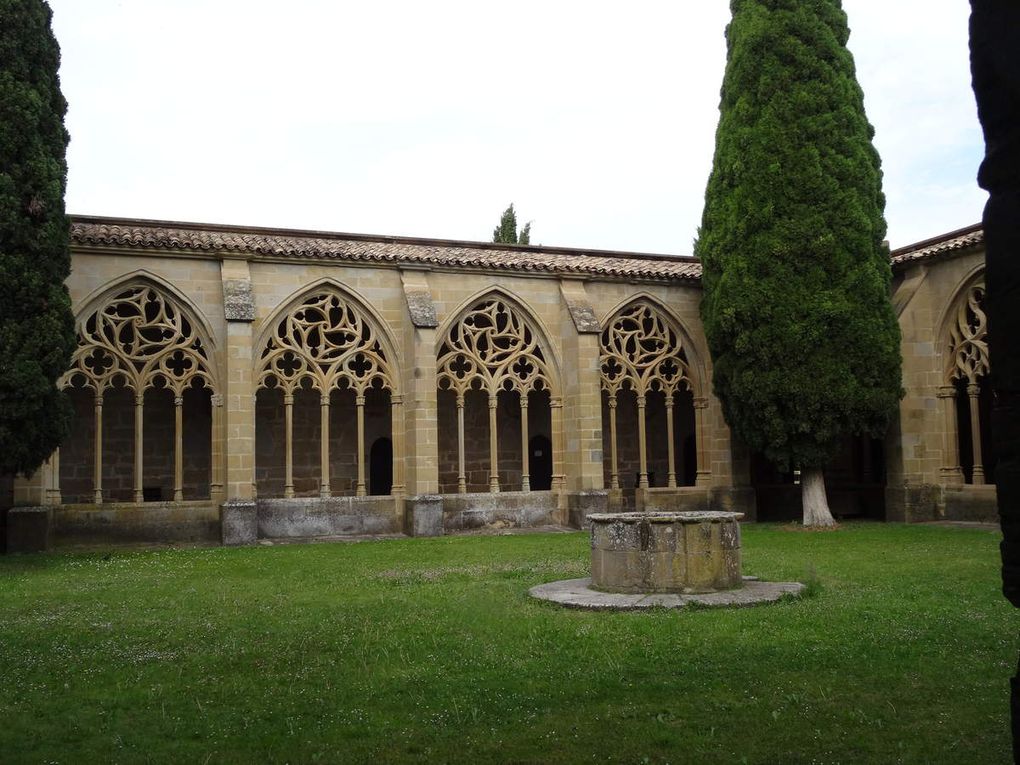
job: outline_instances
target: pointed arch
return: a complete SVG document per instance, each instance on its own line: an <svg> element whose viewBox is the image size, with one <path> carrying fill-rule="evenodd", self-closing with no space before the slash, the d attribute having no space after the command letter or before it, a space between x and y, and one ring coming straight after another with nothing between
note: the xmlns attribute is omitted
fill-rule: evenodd
<svg viewBox="0 0 1020 765"><path fill-rule="evenodd" d="M612 393L624 389L630 389L641 395L651 391L661 391L668 394L687 389L696 397L704 396L705 372L697 348L683 324L669 308L651 294L644 292L629 297L608 312L600 323L603 329L600 338L600 376L602 389Z"/></svg>
<svg viewBox="0 0 1020 765"><path fill-rule="evenodd" d="M988 382L990 363L987 342L987 319L984 308L985 288L985 272L982 264L973 269L958 287L941 318L937 338L942 364L942 382L937 391L943 415L943 452L944 462L941 472L946 482L981 484L994 479L995 458L988 441L991 394Z"/></svg>
<svg viewBox="0 0 1020 765"><path fill-rule="evenodd" d="M384 322L365 300L348 288L331 279L325 279L310 286L306 286L284 301L265 323L259 335L255 365L256 388L279 387L291 394L305 383L323 393L347 387L362 395L370 388L382 388L396 394L400 382L394 366L396 356L395 345Z"/></svg>
<svg viewBox="0 0 1020 765"><path fill-rule="evenodd" d="M211 333L202 316L188 299L171 285L147 271L137 271L94 293L85 300L76 320L78 346L73 354L71 366L59 382L60 387L78 386L91 389L98 394L118 382L139 394L150 388L164 385L179 397L187 387L208 387L214 394L218 389L215 367L211 358Z"/></svg>
<svg viewBox="0 0 1020 765"><path fill-rule="evenodd" d="M472 388L484 390L493 395L502 390L524 392L535 390L549 390L552 396L557 397L561 389L558 358L543 324L525 302L505 289L490 287L468 299L446 319L437 334L437 383L441 389L450 389L462 395Z"/></svg>
<svg viewBox="0 0 1020 765"><path fill-rule="evenodd" d="M985 284L985 274L983 266L979 266L963 280L946 307L939 325L939 348L943 358L943 385L952 385L954 381L961 380L969 384L977 384L979 379L987 376L991 372L987 343L987 319L984 308Z"/></svg>

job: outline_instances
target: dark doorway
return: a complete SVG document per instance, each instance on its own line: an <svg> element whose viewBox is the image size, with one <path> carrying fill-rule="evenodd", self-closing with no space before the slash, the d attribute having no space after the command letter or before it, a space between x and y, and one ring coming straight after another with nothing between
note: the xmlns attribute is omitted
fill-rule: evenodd
<svg viewBox="0 0 1020 765"><path fill-rule="evenodd" d="M552 481L552 448L550 440L543 435L536 435L529 440L529 475L531 490L542 491L550 490Z"/></svg>
<svg viewBox="0 0 1020 765"><path fill-rule="evenodd" d="M387 495L391 493L393 477L393 460L392 443L390 439L384 437L376 440L372 445L370 452L369 494L374 495Z"/></svg>

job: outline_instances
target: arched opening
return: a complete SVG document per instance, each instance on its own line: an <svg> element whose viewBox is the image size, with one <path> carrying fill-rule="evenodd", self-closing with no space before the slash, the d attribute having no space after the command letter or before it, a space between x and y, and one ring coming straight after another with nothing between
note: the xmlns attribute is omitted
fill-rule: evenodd
<svg viewBox="0 0 1020 765"><path fill-rule="evenodd" d="M393 475L393 455L392 442L389 438L384 437L374 440L370 452L370 468L369 491L370 495L389 495L392 489Z"/></svg>
<svg viewBox="0 0 1020 765"><path fill-rule="evenodd" d="M401 400L392 394L392 376L381 332L364 310L338 289L326 286L306 295L270 323L257 363L256 444L256 482L259 497L361 496L394 492L393 410ZM388 475L384 481L372 447L383 438L390 445Z"/></svg>
<svg viewBox="0 0 1020 765"><path fill-rule="evenodd" d="M637 490L661 488L675 489L696 484L698 465L696 429L698 421L689 360L679 331L651 301L640 299L627 304L607 320L600 338L600 362L602 397L605 484L625 509L635 507Z"/></svg>
<svg viewBox="0 0 1020 765"><path fill-rule="evenodd" d="M553 472L552 445L550 438L540 434L532 437L529 442L529 473L532 490L544 491L551 489Z"/></svg>
<svg viewBox="0 0 1020 765"><path fill-rule="evenodd" d="M78 344L70 368L59 384L69 391L76 418L70 436L61 448L60 477L62 499L66 502L107 502L179 501L210 498L212 487L213 383L207 351L193 319L161 287L145 282L117 288L78 322Z"/></svg>
<svg viewBox="0 0 1020 765"><path fill-rule="evenodd" d="M536 335L522 313L508 301L496 296L478 301L448 328L437 351L439 466L440 491L446 493L529 491L538 489L530 474L530 444L533 436L541 435L550 441L549 460L553 461L551 444L553 432L550 366ZM544 491L552 488L554 469L550 466L541 483Z"/></svg>

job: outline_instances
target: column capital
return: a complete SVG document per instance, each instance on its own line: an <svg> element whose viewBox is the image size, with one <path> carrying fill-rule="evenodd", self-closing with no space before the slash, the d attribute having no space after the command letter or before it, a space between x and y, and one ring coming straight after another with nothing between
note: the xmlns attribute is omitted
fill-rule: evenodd
<svg viewBox="0 0 1020 765"><path fill-rule="evenodd" d="M695 397L693 400L693 405L695 409L707 409L709 405L709 401L708 397Z"/></svg>
<svg viewBox="0 0 1020 765"><path fill-rule="evenodd" d="M175 395L174 400L175 407L183 406L184 400L182 395Z"/></svg>
<svg viewBox="0 0 1020 765"><path fill-rule="evenodd" d="M955 398L957 394L957 390L955 386L951 385L944 385L937 388L936 394L938 398Z"/></svg>
<svg viewBox="0 0 1020 765"><path fill-rule="evenodd" d="M967 390L968 396L974 398L979 396L980 392L980 386L976 383L972 382L967 385Z"/></svg>
<svg viewBox="0 0 1020 765"><path fill-rule="evenodd" d="M395 394L391 393L391 405L395 406L403 404L403 396L400 394Z"/></svg>
<svg viewBox="0 0 1020 765"><path fill-rule="evenodd" d="M291 392L287 392L283 394L283 401L285 405L292 405L294 402L294 394Z"/></svg>
<svg viewBox="0 0 1020 765"><path fill-rule="evenodd" d="M213 393L210 397L210 402L213 407L221 407L223 404L223 395L219 393Z"/></svg>

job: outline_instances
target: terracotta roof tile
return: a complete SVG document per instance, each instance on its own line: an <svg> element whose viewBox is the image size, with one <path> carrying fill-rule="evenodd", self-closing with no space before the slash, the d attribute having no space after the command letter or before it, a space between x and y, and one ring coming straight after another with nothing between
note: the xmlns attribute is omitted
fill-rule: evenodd
<svg viewBox="0 0 1020 765"><path fill-rule="evenodd" d="M687 257L547 247L509 247L484 243L342 234L306 231L210 226L199 224L84 217L74 216L71 225L71 242L80 247L121 247L213 253L243 253L255 256L290 259L312 259L354 262L412 264L443 267L543 273L588 275L626 279L674 280L698 281L701 275L701 265L697 260Z"/></svg>
<svg viewBox="0 0 1020 765"><path fill-rule="evenodd" d="M984 240L982 224L974 225L894 250L891 254L893 267L901 266L918 261L925 260L964 250L983 244Z"/></svg>

